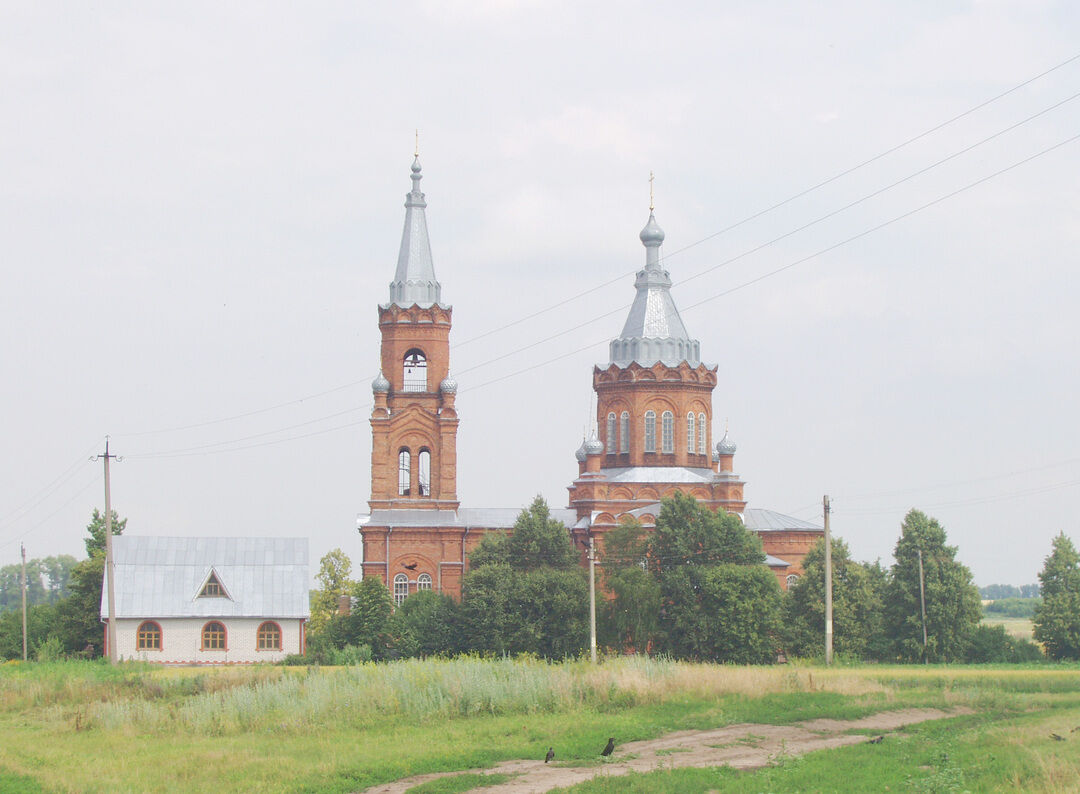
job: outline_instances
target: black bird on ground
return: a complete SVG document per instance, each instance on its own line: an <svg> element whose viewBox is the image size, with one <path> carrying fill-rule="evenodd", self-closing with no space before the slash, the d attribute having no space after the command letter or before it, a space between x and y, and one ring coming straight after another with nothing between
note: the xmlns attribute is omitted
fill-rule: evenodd
<svg viewBox="0 0 1080 794"><path fill-rule="evenodd" d="M884 737L883 735L879 735L868 740L868 743L874 744L878 744L882 743Z"/></svg>
<svg viewBox="0 0 1080 794"><path fill-rule="evenodd" d="M554 758L555 754L552 748L550 746L545 757L545 764L550 762Z"/></svg>
<svg viewBox="0 0 1080 794"><path fill-rule="evenodd" d="M608 741L606 746L601 752L601 756L610 756L614 749L614 739L612 736Z"/></svg>
<svg viewBox="0 0 1080 794"><path fill-rule="evenodd" d="M1051 733L1050 736L1053 739L1057 741L1065 741L1064 737L1056 733Z"/></svg>
<svg viewBox="0 0 1080 794"><path fill-rule="evenodd" d="M414 570L418 567L418 563L412 563L410 564L403 564L403 568L410 570Z"/></svg>

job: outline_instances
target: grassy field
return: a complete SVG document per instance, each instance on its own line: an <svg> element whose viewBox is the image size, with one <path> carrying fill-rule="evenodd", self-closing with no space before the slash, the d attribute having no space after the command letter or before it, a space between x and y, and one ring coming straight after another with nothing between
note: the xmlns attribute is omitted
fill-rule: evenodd
<svg viewBox="0 0 1080 794"><path fill-rule="evenodd" d="M1018 639L1032 641L1033 639L1033 623L1031 619L1027 618L1019 618L999 616L993 614L989 614L983 617L982 623L989 625L1003 625L1008 634Z"/></svg>
<svg viewBox="0 0 1080 794"><path fill-rule="evenodd" d="M557 742L561 762L593 763L607 735L624 741L653 738L672 731L711 728L741 722L784 724L817 717L848 719L906 706L969 707L974 714L906 728L870 755L862 745L786 759L763 771L664 770L578 786L574 791L765 791L846 791L889 790L1063 792L1080 790L1080 732L1068 734L1080 721L1080 666L994 667L730 667L627 658L600 664L466 659L328 668L169 669L84 662L0 665L0 791L50 792L181 791L212 788L218 791L347 792L420 773L486 767L506 758L541 758L549 745ZM420 791L456 791L476 780L429 784ZM1068 737L1064 743L1050 739L1052 731Z"/></svg>

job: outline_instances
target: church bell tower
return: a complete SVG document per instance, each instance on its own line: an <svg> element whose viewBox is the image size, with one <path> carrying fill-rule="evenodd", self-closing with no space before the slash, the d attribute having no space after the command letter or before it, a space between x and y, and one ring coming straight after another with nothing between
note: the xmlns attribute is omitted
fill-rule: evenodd
<svg viewBox="0 0 1080 794"><path fill-rule="evenodd" d="M381 336L380 372L372 383L374 406L370 420L372 433L370 509L410 509L457 510L459 504L456 491L456 438L458 422L455 404L457 385L449 373L449 338L453 308L441 302L441 286L435 276L425 214L426 200L420 189L421 167L417 153L411 168L412 189L406 196L404 230L389 302L377 306Z"/></svg>

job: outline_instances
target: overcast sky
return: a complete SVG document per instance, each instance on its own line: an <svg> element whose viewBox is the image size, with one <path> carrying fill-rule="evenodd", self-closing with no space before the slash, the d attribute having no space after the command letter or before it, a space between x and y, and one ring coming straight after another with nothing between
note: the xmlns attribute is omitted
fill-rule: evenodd
<svg viewBox="0 0 1080 794"><path fill-rule="evenodd" d="M713 435L729 422L749 504L820 521L822 494L833 496L833 527L859 559L890 561L904 513L914 505L939 518L979 584L1033 582L1059 530L1080 542L1080 368L1077 364L1080 140L1080 99L1080 17L1076 2L581 3L444 0L440 2L127 4L4 3L0 31L0 242L4 453L0 465L0 564L56 553L83 555L84 526L103 499L101 464L87 461L112 434L114 508L129 519L128 534L309 536L312 561L336 546L360 561L355 521L370 493L370 383L378 368L377 312L395 270L416 127L419 131L429 229L443 299L454 306L452 369L459 382L459 494L465 507L522 507L537 493L564 507L591 401L591 372L621 329L645 253L636 235L647 220L651 170L675 300L707 363L718 365ZM939 129L933 129L1047 71L1052 71ZM804 191L884 154L821 188Z"/></svg>

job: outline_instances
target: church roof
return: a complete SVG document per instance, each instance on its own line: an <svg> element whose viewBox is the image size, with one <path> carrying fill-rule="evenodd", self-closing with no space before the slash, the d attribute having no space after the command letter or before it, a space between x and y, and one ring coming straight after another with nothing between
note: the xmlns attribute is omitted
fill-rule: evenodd
<svg viewBox="0 0 1080 794"><path fill-rule="evenodd" d="M115 609L117 618L221 617L304 618L309 617L308 540L304 538L143 537L123 535L115 537L113 543L116 574ZM198 597L212 572L228 595L224 597ZM107 588L103 587L101 617L108 616Z"/></svg>
<svg viewBox="0 0 1080 794"><path fill-rule="evenodd" d="M621 335L610 343L610 362L624 369L633 362L645 367L651 366L659 361L669 366L675 366L686 360L693 368L700 364L700 343L688 334L670 293L672 283L668 271L661 267L659 249L665 237L651 210L649 220L639 236L646 249L646 267L638 272L635 281L636 294Z"/></svg>
<svg viewBox="0 0 1080 794"><path fill-rule="evenodd" d="M420 191L421 167L417 154L411 167L412 190L406 196L406 213L402 238L394 280L390 285L390 303L407 308L417 303L424 308L441 302L441 286L435 275L425 213L426 205L425 195Z"/></svg>
<svg viewBox="0 0 1080 794"><path fill-rule="evenodd" d="M644 466L640 467L614 468L604 468L599 471L606 477L608 482L616 483L621 482L646 483L711 483L717 479L716 472L709 468L699 467L657 466L652 467Z"/></svg>
<svg viewBox="0 0 1080 794"><path fill-rule="evenodd" d="M771 510L759 508L747 508L743 515L744 524L748 529L759 530L815 530L819 531L823 529L820 525Z"/></svg>
<svg viewBox="0 0 1080 794"><path fill-rule="evenodd" d="M512 528L522 512L522 508L460 508L456 511L447 510L413 509L375 509L368 515L359 516L358 523L364 526L416 527L439 527L501 529ZM576 511L569 509L549 509L550 517L559 521L568 528L573 527L578 520Z"/></svg>

